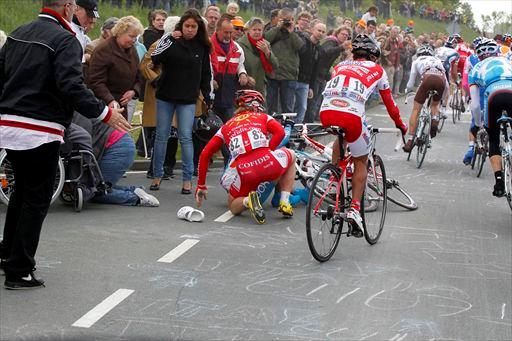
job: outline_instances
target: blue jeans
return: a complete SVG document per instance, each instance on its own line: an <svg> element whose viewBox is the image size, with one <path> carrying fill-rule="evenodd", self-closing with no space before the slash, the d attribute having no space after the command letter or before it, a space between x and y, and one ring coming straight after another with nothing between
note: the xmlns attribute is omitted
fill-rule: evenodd
<svg viewBox="0 0 512 341"><path fill-rule="evenodd" d="M154 144L153 165L153 174L155 178L161 178L163 175L163 167L167 145L167 141L169 137L174 111L177 115L178 127L178 135L181 146L183 173L182 178L183 182L190 182L194 171L193 156L194 152L192 138L192 132L194 121L196 104L179 104L172 102L168 102L157 99L157 118L156 135Z"/></svg>
<svg viewBox="0 0 512 341"><path fill-rule="evenodd" d="M103 176L104 181L112 183L112 191L104 195L94 197L91 201L93 202L105 204L132 205L137 205L139 198L135 193L134 195L135 186L126 187L117 185L117 182L121 179L123 175L130 167L133 163L135 156L135 145L129 134L125 134L122 138L106 149L103 155L99 161L99 165Z"/></svg>
<svg viewBox="0 0 512 341"><path fill-rule="evenodd" d="M294 118L295 123L302 123L307 109L308 96L309 88L309 84L300 82L296 83L294 111L298 115Z"/></svg>
<svg viewBox="0 0 512 341"><path fill-rule="evenodd" d="M287 113L291 113L294 109L295 99L295 90L297 85L297 81L293 80L280 80L268 79L267 90L267 105L268 113L271 114L275 112ZM279 99L280 101L280 112L279 109Z"/></svg>

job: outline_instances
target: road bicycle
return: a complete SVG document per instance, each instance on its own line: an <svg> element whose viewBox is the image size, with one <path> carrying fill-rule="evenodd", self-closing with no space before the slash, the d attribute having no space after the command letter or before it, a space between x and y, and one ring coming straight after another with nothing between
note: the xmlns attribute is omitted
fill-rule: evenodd
<svg viewBox="0 0 512 341"><path fill-rule="evenodd" d="M475 143L473 147L473 157L471 161L471 169L476 169L476 176L479 177L481 175L485 161L488 156L489 146L488 148L489 139L488 134L485 128L481 127L478 131L476 137Z"/></svg>
<svg viewBox="0 0 512 341"><path fill-rule="evenodd" d="M417 146L416 161L417 169L421 168L425 158L427 151L431 146L432 139L430 135L431 125L431 104L433 96L437 95L437 91L431 89L428 93L428 98L426 103L422 107L418 118L418 122L413 140L413 146ZM405 104L407 104L408 98L411 95L415 93L413 92L406 95ZM410 159L413 148L409 152L407 157L407 161L411 160Z"/></svg>
<svg viewBox="0 0 512 341"><path fill-rule="evenodd" d="M329 133L339 136L340 158L337 165L326 163L319 169L311 183L306 214L306 232L309 249L315 259L320 262L324 262L330 259L338 247L341 235L352 236L352 226L347 221L346 211L349 209L352 198L351 173L353 166L352 154L345 152L344 143L344 133L342 129L337 127L331 127L326 129ZM367 242L372 245L378 242L383 230L387 208L387 187L386 176L383 159L375 152L376 134L386 132L397 132L397 129L385 128L369 128L371 142L370 151L368 155L368 176L365 190L362 198L360 211L363 222L364 236Z"/></svg>
<svg viewBox="0 0 512 341"><path fill-rule="evenodd" d="M497 121L500 126L500 145L502 161L502 168L504 176L505 188L505 196L512 211L512 135L512 118L508 116L506 110L502 110L502 115Z"/></svg>
<svg viewBox="0 0 512 341"><path fill-rule="evenodd" d="M450 106L452 109L452 120L455 125L456 121L460 121L461 115L461 113L465 110L462 95L461 86L460 88L461 80L461 75L459 72L457 75L455 92L451 99Z"/></svg>

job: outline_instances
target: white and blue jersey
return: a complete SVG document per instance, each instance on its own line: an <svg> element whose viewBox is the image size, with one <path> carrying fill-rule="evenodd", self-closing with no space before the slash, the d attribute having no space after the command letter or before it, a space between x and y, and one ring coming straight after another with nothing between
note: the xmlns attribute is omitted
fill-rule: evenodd
<svg viewBox="0 0 512 341"><path fill-rule="evenodd" d="M452 63L456 61L460 58L459 54L455 49L443 46L436 49L435 53L435 57L436 57L441 60L446 71L447 76L448 80Z"/></svg>
<svg viewBox="0 0 512 341"><path fill-rule="evenodd" d="M488 99L495 91L508 89L512 91L512 64L507 58L499 56L501 57L490 57L476 64L472 69L468 76L468 82L469 86L476 85L480 88L480 94L483 90L484 94L483 108L484 112L485 125L488 126L487 117L487 113Z"/></svg>

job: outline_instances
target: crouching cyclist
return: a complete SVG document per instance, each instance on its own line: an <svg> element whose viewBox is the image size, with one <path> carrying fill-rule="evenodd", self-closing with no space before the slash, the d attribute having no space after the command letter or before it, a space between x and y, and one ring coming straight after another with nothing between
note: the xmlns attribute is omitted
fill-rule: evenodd
<svg viewBox="0 0 512 341"><path fill-rule="evenodd" d="M196 192L196 203L200 207L207 194L206 175L211 157L226 144L231 156L231 162L226 172L230 178L228 192L228 208L235 215L242 213L245 209L249 209L254 220L259 224L263 224L265 220L265 214L258 197L256 190L259 184L265 181L276 181L281 194L279 210L283 215L289 217L293 215L293 209L289 202L290 194L293 188L295 176L295 157L293 152L285 148L276 149L286 134L280 123L265 113L263 96L259 92L252 90L240 90L236 92L235 104L237 108L234 117L227 121L201 152L198 170L198 181ZM273 135L268 141L267 134ZM225 186L226 179L223 180Z"/></svg>
<svg viewBox="0 0 512 341"><path fill-rule="evenodd" d="M505 187L501 163L500 140L500 130L497 121L501 116L504 109L511 118L512 114L512 65L507 58L499 56L500 52L499 46L494 40L485 38L484 37L476 47L475 51L481 61L474 66L468 77L468 81L470 88L472 112L475 124L479 125L481 112L480 101L480 89L484 90L483 112L484 118L484 124L489 136L489 149L490 163L495 175L495 183L493 191L493 195L497 197L502 197L505 193Z"/></svg>
<svg viewBox="0 0 512 341"><path fill-rule="evenodd" d="M390 116L402 133L406 135L407 127L401 120L399 109L393 99L391 93L387 75L383 68L376 63L380 55L380 50L372 38L366 35L359 35L352 41L352 48L353 60L342 62L335 66L330 80L327 84L323 93L324 99L321 107L320 116L321 122L324 127L335 126L342 128L352 156L354 161L354 170L352 178L352 202L347 214L348 221L352 226L354 236L363 237L362 219L360 215L360 200L364 192L367 176L368 155L371 143L365 115L365 102L377 87ZM337 163L340 155L339 144L337 139L333 146L333 163Z"/></svg>
<svg viewBox="0 0 512 341"><path fill-rule="evenodd" d="M415 96L411 115L409 121L409 136L403 149L407 154L413 149L413 141L416 131L419 113L427 98L430 90L434 90L438 93L432 97L431 109L432 121L430 135L435 138L439 122L439 109L441 98L444 98L445 104L448 100L448 90L449 86L445 74L445 70L442 63L438 58L434 57L434 49L429 45L423 45L418 48L417 53L418 57L412 64L410 77L407 86L408 94L414 86L417 76L421 76L421 82Z"/></svg>

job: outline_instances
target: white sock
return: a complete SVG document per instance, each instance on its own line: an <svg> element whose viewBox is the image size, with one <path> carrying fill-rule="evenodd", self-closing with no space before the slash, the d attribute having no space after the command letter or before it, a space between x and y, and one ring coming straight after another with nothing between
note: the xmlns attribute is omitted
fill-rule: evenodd
<svg viewBox="0 0 512 341"><path fill-rule="evenodd" d="M281 194L280 201L285 203L288 204L289 204L289 202L290 192L282 191L281 190Z"/></svg>
<svg viewBox="0 0 512 341"><path fill-rule="evenodd" d="M248 205L249 201L249 197L245 197L243 200L243 204L245 208L249 208L249 203Z"/></svg>
<svg viewBox="0 0 512 341"><path fill-rule="evenodd" d="M474 141L470 141L469 143L469 147L473 147L475 144L475 142Z"/></svg>

